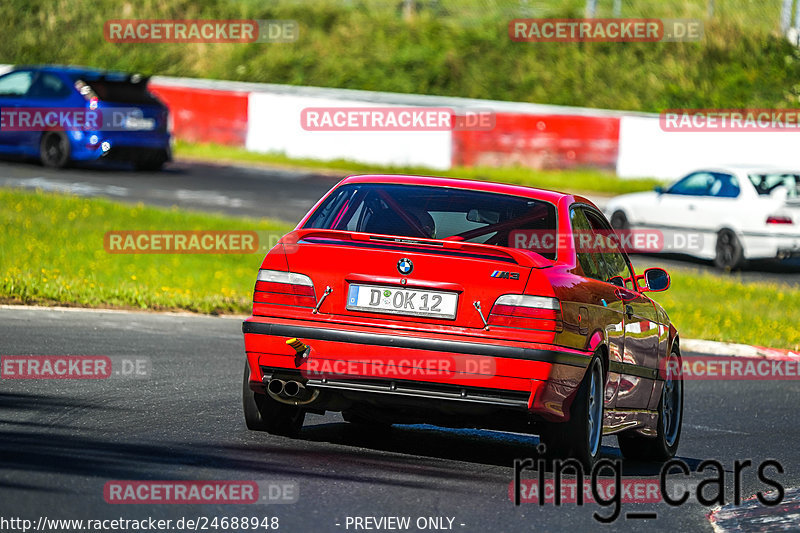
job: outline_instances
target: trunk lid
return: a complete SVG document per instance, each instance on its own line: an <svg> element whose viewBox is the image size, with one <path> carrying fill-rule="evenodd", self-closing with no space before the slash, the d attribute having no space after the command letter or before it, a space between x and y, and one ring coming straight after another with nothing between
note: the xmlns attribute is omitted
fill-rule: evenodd
<svg viewBox="0 0 800 533"><path fill-rule="evenodd" d="M484 324L473 303L479 302L485 319L496 299L503 294L522 294L532 270L552 265L551 260L518 250L460 241L409 238L333 230L305 229L292 232L284 238L289 271L311 276L318 299L329 286L332 290L320 308L320 312L345 317L359 317L377 321L393 321L412 322L458 327L483 328ZM381 303L388 311L375 308L364 309L377 298L390 301ZM355 297L366 290L371 301L356 302ZM430 309L440 295L439 305L440 316L434 315ZM450 305L454 305L454 318L444 316ZM401 260L405 269L411 268L407 274L401 274L399 267ZM452 303L454 294L458 302ZM419 316L424 312L432 316Z"/></svg>

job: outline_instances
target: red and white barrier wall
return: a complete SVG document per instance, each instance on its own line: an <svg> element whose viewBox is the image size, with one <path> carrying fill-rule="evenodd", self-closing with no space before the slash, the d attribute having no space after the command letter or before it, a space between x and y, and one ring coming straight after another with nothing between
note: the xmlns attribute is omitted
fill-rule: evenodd
<svg viewBox="0 0 800 533"><path fill-rule="evenodd" d="M151 84L150 89L170 108L174 135L179 139L191 142L208 142L227 145L244 146L246 141L248 129L248 109L249 93L241 91L231 91Z"/></svg>
<svg viewBox="0 0 800 533"><path fill-rule="evenodd" d="M250 151L282 153L290 157L325 160L342 159L382 165L419 166L442 170L457 166L497 166L518 165L536 168L565 168L583 166L616 169L621 113L586 109L457 98L219 81L156 77L151 82L151 88L171 109L177 138L195 142L212 142L245 147ZM301 126L300 115L304 108L357 107L379 107L440 107L453 109L458 116L469 110L492 111L496 116L493 130L364 132L360 131L306 131Z"/></svg>
<svg viewBox="0 0 800 533"><path fill-rule="evenodd" d="M384 165L423 166L435 169L448 169L451 165L451 131L307 131L302 128L300 118L303 109L313 107L390 107L385 104L363 101L313 97L298 95L257 92L249 94L249 124L246 141L246 149L259 152L280 152L294 158L307 158L325 160L342 159Z"/></svg>
<svg viewBox="0 0 800 533"><path fill-rule="evenodd" d="M342 159L382 165L421 166L440 170L458 166L499 166L518 165L536 168L594 167L615 170L620 177L652 177L673 179L699 167L723 164L766 165L800 169L800 151L795 148L800 134L772 132L669 132L661 130L658 115L556 106L419 95L179 78L155 77L150 86L172 110L176 138L197 142L210 142L245 147L250 151L283 153L291 157L325 160ZM307 107L368 107L372 106L447 107L459 114L467 110L493 111L497 119L492 131L329 132L304 130L300 123L300 112Z"/></svg>

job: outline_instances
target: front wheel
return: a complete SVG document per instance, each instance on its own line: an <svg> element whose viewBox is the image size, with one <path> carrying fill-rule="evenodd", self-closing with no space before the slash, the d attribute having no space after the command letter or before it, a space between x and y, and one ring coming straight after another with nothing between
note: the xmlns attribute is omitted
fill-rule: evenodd
<svg viewBox="0 0 800 533"><path fill-rule="evenodd" d="M654 439L634 432L623 432L618 435L618 443L625 458L653 461L665 461L675 456L679 444L682 426L683 402L683 380L680 372L681 360L677 350L673 350L666 362L665 369L665 378L662 389L662 393L658 408L658 416L657 433Z"/></svg>
<svg viewBox="0 0 800 533"><path fill-rule="evenodd" d="M69 161L71 149L67 136L62 132L46 132L42 137L40 143L40 160L45 167L54 168L62 168L66 167Z"/></svg>
<svg viewBox="0 0 800 533"><path fill-rule="evenodd" d="M570 418L568 422L547 424L542 433L541 439L547 447L547 454L552 457L568 457L577 459L583 466L586 472L590 471L599 456L602 438L603 420L603 407L604 373L601 357L595 356L590 363L586 373L570 408Z"/></svg>
<svg viewBox="0 0 800 533"><path fill-rule="evenodd" d="M610 222L612 227L616 230L626 230L630 229L630 225L626 215L623 211L617 210L612 215Z"/></svg>
<svg viewBox="0 0 800 533"><path fill-rule="evenodd" d="M250 375L249 363L245 362L243 382L243 408L246 425L249 430L263 431L273 434L293 437L297 436L304 422L305 413L303 409L288 405L282 404L264 394L257 394L249 387Z"/></svg>

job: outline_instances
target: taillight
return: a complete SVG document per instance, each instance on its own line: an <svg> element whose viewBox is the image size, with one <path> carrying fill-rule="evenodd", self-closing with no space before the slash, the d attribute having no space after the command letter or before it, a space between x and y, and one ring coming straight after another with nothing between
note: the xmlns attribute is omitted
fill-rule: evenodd
<svg viewBox="0 0 800 533"><path fill-rule="evenodd" d="M253 299L254 303L261 303L314 308L317 304L312 280L307 275L289 272L261 269L258 274Z"/></svg>
<svg viewBox="0 0 800 533"><path fill-rule="evenodd" d="M499 297L493 306L487 321L489 325L553 331L561 331L563 327L560 302L557 298L538 296L507 294Z"/></svg>
<svg viewBox="0 0 800 533"><path fill-rule="evenodd" d="M793 224L791 217L778 215L771 215L766 219L766 224L786 224L790 225Z"/></svg>

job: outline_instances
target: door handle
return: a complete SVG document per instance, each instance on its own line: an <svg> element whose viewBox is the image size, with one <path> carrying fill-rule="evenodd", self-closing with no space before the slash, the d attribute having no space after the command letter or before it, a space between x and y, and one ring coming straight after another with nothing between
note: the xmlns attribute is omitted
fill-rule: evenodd
<svg viewBox="0 0 800 533"><path fill-rule="evenodd" d="M632 306L626 304L625 307L625 314L628 319L632 319L633 318L634 310Z"/></svg>
<svg viewBox="0 0 800 533"><path fill-rule="evenodd" d="M693 204L689 204L688 206L688 210L695 210L695 205Z"/></svg>

